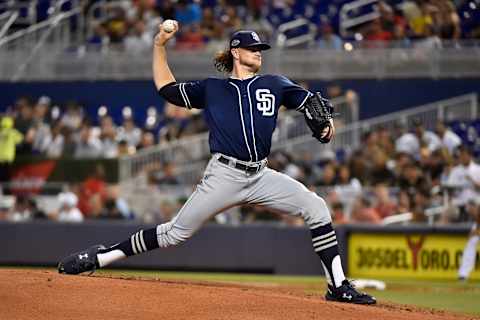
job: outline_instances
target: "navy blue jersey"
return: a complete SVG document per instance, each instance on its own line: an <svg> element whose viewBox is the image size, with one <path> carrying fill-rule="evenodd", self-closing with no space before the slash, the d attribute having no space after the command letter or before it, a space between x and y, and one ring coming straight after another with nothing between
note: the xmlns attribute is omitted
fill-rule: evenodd
<svg viewBox="0 0 480 320"><path fill-rule="evenodd" d="M283 76L273 75L258 75L247 79L242 80L231 78L224 79L214 78L208 78L202 81L183 83L178 83L170 87L167 94L162 94L166 99L175 105L203 109L206 122L209 128L209 137L210 151L214 153L218 152L245 161L259 161L267 157L270 152L272 135L275 130L279 107L283 105L287 108L301 111L305 102L311 93Z"/></svg>

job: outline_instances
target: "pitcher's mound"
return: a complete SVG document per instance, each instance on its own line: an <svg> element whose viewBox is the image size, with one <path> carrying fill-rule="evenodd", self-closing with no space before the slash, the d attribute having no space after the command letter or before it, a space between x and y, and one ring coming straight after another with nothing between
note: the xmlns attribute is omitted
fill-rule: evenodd
<svg viewBox="0 0 480 320"><path fill-rule="evenodd" d="M360 306L327 302L321 296L310 296L301 293L254 286L145 280L60 275L52 271L20 269L0 269L0 319L43 319L56 320L115 319L158 320L162 319L175 320L185 319L192 320L233 319L244 320L267 319L295 320L312 319L384 319L426 320L431 319L460 319L464 317L443 312L432 312L419 309L382 303L376 306Z"/></svg>

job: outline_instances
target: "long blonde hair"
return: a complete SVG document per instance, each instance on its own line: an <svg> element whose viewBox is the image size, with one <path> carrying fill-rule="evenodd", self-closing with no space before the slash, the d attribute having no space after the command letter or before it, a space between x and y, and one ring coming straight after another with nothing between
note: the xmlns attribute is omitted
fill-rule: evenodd
<svg viewBox="0 0 480 320"><path fill-rule="evenodd" d="M214 65L216 69L220 72L231 73L233 70L233 60L234 62L233 56L230 50L230 48L228 48L223 51L217 52L214 58Z"/></svg>

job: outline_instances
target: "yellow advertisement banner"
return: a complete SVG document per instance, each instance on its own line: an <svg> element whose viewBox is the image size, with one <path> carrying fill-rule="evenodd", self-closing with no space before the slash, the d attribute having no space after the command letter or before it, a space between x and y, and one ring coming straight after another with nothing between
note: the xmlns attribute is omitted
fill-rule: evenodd
<svg viewBox="0 0 480 320"><path fill-rule="evenodd" d="M348 252L349 276L354 277L370 278L381 277L412 278L431 279L435 278L448 279L458 279L458 269L461 263L463 251L468 239L467 235L435 234L396 234L354 233L349 236L349 248ZM469 279L480 279L480 255L479 248L477 248L474 267L470 275Z"/></svg>

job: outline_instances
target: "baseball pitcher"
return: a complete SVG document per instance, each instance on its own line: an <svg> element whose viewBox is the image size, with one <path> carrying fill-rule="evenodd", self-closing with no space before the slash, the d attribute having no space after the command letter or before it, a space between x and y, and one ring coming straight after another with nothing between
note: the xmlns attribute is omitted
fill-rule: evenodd
<svg viewBox="0 0 480 320"><path fill-rule="evenodd" d="M333 108L329 101L317 93L310 92L282 76L257 74L262 64L262 51L270 49L270 45L262 41L254 31L238 31L233 34L226 50L215 57L215 68L230 75L226 78L209 78L194 82L177 82L168 65L165 44L177 33L178 25L175 21L173 30L165 30L161 25L155 39L153 53L153 69L154 81L160 96L178 106L202 109L209 129L209 144L212 156L206 168L203 179L178 213L170 222L148 229L138 231L126 240L107 248L99 244L64 258L59 264L59 273L76 274L104 267L118 260L151 250L178 245L188 239L211 217L231 207L243 204L259 204L288 214L302 217L310 228L314 250L321 259L328 283L327 300L361 304L375 304L376 298L357 291L345 277L339 256L337 239L331 223L331 216L324 200L296 180L267 167L267 158L270 152L272 134L275 129L279 106L283 106L302 112L314 136L322 143L328 143L334 135L334 127L332 117Z"/></svg>

